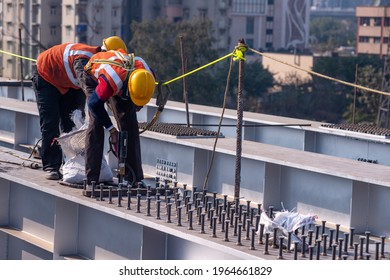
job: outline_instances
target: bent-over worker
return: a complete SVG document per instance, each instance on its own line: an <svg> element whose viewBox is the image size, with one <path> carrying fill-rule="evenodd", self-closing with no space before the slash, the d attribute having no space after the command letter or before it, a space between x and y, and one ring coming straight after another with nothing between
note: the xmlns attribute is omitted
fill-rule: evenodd
<svg viewBox="0 0 390 280"><path fill-rule="evenodd" d="M35 68L32 77L32 83L36 98L39 114L42 139L40 153L43 166L43 170L47 172L46 179L55 180L61 179L60 168L63 162L63 156L61 148L55 140L60 134L70 132L75 125L71 119L71 115L74 110L79 109L84 113L86 97L80 85L87 86L94 83L93 78L84 71L84 67L91 57L95 54L102 51L116 49L123 46L124 42L117 36L113 36L103 40L103 46L91 46L79 43L65 43L54 46L43 52L38 56ZM117 41L122 42L123 45L119 45Z"/></svg>
<svg viewBox="0 0 390 280"><path fill-rule="evenodd" d="M104 145L104 129L109 130L111 142L114 146L118 144L118 130L113 124L104 106L107 101L116 121L118 129L122 131L126 131L128 135L127 145L127 156L125 160L126 172L125 180L134 184L142 181L144 177L142 166L138 122L136 112L149 102L154 92L155 84L154 74L146 62L141 58L128 53L123 49L118 50L99 53L95 54L90 60L85 68L87 72L94 76L97 82L96 88L88 92L87 97L87 101L89 112L89 125L87 130L86 143L85 167L87 183L89 185L94 181L98 184L101 167Z"/></svg>

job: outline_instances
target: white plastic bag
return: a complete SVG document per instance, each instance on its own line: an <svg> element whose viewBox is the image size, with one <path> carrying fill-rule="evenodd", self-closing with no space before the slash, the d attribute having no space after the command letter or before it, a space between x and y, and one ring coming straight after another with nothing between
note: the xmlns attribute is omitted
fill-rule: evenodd
<svg viewBox="0 0 390 280"><path fill-rule="evenodd" d="M61 146L64 156L65 162L63 166L62 165L63 181L72 184L83 184L85 176L85 161L84 157L85 153L85 140L86 132L88 125L87 121L84 123L82 119L82 115L80 110L75 110L72 117L73 122L76 124L76 129L71 132L66 134L62 134L57 140ZM99 182L111 182L113 179L113 174L111 169L106 160L103 157L102 161Z"/></svg>
<svg viewBox="0 0 390 280"><path fill-rule="evenodd" d="M75 184L82 184L85 177L85 163L84 156L79 154L75 156L68 159L63 166L63 181L68 183ZM103 157L100 174L99 182L112 182L113 174L111 169Z"/></svg>

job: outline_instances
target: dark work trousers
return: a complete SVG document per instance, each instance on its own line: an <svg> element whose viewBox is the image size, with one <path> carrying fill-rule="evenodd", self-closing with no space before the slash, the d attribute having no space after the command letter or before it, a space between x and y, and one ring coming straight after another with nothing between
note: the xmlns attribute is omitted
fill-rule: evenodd
<svg viewBox="0 0 390 280"><path fill-rule="evenodd" d="M39 113L42 138L40 155L42 159L43 170L48 171L58 171L63 163L63 156L61 148L54 140L62 133L70 132L75 125L71 118L72 112L77 109L84 111L85 107L85 95L83 91L71 89L66 94L61 94L54 86L43 79L36 70L33 72L32 83L35 94Z"/></svg>
<svg viewBox="0 0 390 280"><path fill-rule="evenodd" d="M126 174L125 179L130 182L138 182L144 179L141 157L139 131L138 122L136 112L136 106L132 103L130 99L123 99L118 96L112 96L109 102L118 126L119 130L126 131L128 134L126 166ZM89 125L87 130L86 145L86 171L87 183L89 184L93 181L98 182L101 166L104 144L104 129L101 123L89 112Z"/></svg>

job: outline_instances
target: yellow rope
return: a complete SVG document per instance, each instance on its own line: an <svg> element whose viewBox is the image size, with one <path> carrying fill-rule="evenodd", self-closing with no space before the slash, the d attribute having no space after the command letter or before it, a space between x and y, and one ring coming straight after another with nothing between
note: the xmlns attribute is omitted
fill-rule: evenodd
<svg viewBox="0 0 390 280"><path fill-rule="evenodd" d="M334 78L325 75L309 70L302 68L298 66L287 63L258 51L251 48L249 48L249 50L260 55L268 58L278 62L289 66L306 72L323 78L340 83L346 85L350 86L364 90L380 94L390 96L390 93L365 87L363 86L347 82Z"/></svg>
<svg viewBox="0 0 390 280"><path fill-rule="evenodd" d="M390 96L390 93L379 90L373 89L363 86L341 80L324 75L292 64L287 63L271 56L265 54L252 48L248 48L249 50L262 56L283 64L297 69L319 77L323 78L343 84L349 86L357 88L363 90L379 94ZM184 74L168 81L164 82L163 85L167 85L199 71L203 69L219 62L229 57L238 55L235 49L233 52L226 55L218 59L204 65L198 68ZM6 54L31 61L36 62L36 59L34 59L12 53L0 49L0 53Z"/></svg>
<svg viewBox="0 0 390 280"><path fill-rule="evenodd" d="M36 62L36 59L34 59L26 57L11 53L6 51L0 50L1 53L3 53L13 56L24 59L29 60L35 62Z"/></svg>
<svg viewBox="0 0 390 280"><path fill-rule="evenodd" d="M234 52L232 52L220 58L202 66L187 73L170 80L163 83L163 85L166 85L183 78L201 70L212 65L225 59L234 55Z"/></svg>

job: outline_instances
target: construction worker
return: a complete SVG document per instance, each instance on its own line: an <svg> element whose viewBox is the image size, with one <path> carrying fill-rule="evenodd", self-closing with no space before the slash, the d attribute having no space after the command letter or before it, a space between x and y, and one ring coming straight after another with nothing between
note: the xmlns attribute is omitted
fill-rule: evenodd
<svg viewBox="0 0 390 280"><path fill-rule="evenodd" d="M101 167L104 145L104 129L109 130L111 142L115 148L118 144L118 129L127 132L127 156L125 160L126 172L125 180L134 184L142 181L144 177L142 166L140 147L139 130L136 112L150 101L155 89L155 80L153 72L143 59L127 53L126 50L119 49L119 50L99 53L95 54L90 60L85 68L87 72L93 75L97 82L96 88L88 92L87 99L87 103L89 111L89 125L87 131L86 142L85 167L87 183L89 185L94 181L98 184ZM106 101L116 120L117 129L113 124L104 106Z"/></svg>
<svg viewBox="0 0 390 280"><path fill-rule="evenodd" d="M103 50L107 50L126 47L119 37L114 36L103 40L103 46L93 46L77 43L75 44L67 43L54 46L43 52L38 56L35 69L33 70L32 81L33 88L35 92L40 120L40 125L42 137L40 154L43 166L43 170L47 172L46 179L54 180L58 180L62 178L60 168L63 162L63 156L61 148L55 140L61 133L70 132L75 125L71 119L71 115L74 110L79 109L84 113L86 99L85 94L79 85L81 84L86 87L94 83L94 79L85 73L84 66L93 55Z"/></svg>

